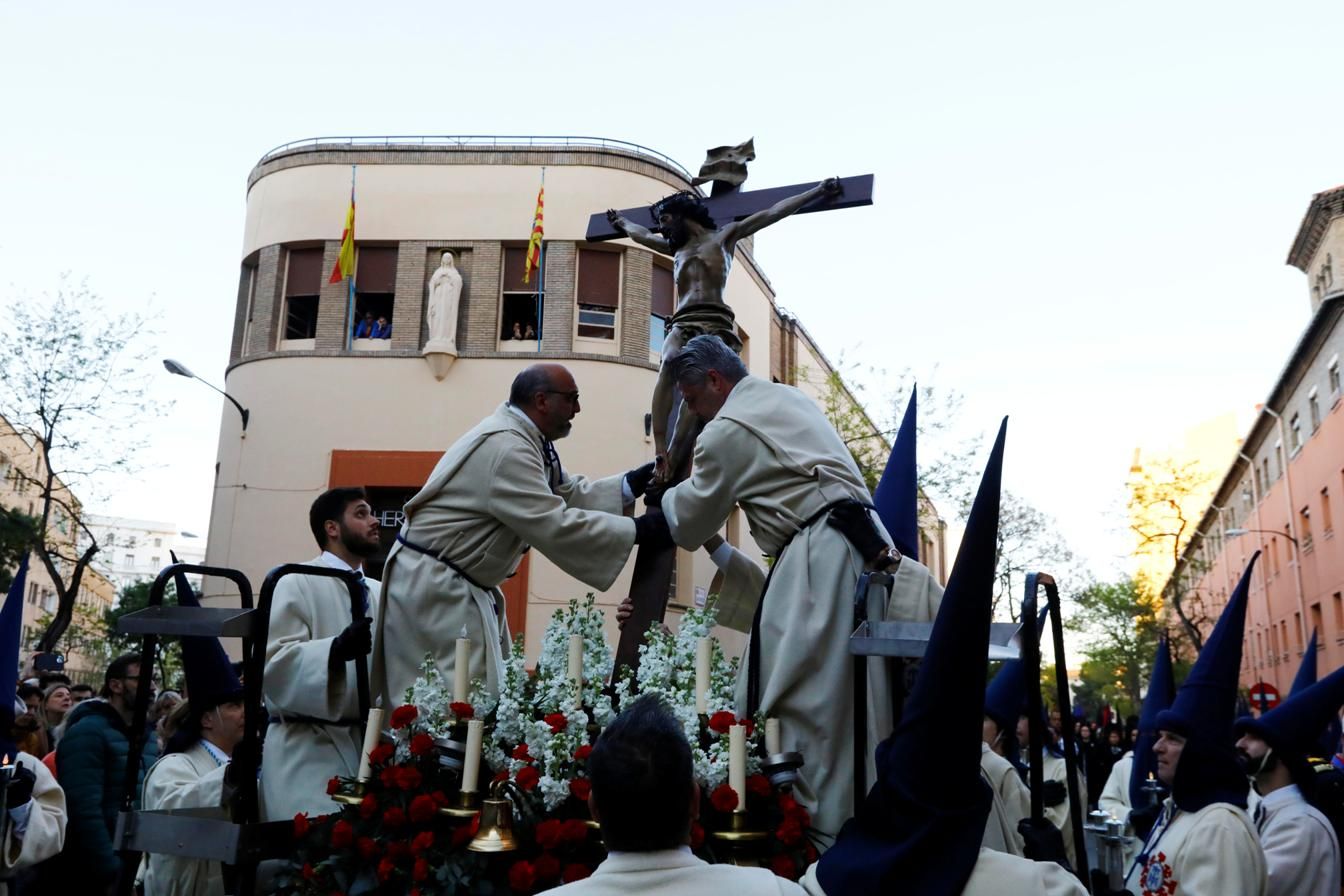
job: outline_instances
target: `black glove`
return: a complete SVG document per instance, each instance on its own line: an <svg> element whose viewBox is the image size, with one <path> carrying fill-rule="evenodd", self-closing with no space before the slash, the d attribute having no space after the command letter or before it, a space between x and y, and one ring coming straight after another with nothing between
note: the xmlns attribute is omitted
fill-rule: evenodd
<svg viewBox="0 0 1344 896"><path fill-rule="evenodd" d="M345 663L367 655L372 651L371 617L365 617L353 622L334 638L331 647L330 659L333 664Z"/></svg>
<svg viewBox="0 0 1344 896"><path fill-rule="evenodd" d="M1156 803L1147 807L1131 810L1128 821L1138 839L1145 842L1162 811L1162 803Z"/></svg>
<svg viewBox="0 0 1344 896"><path fill-rule="evenodd" d="M33 771L16 762L6 791L6 808L13 809L28 803L32 797L36 781L36 777Z"/></svg>
<svg viewBox="0 0 1344 896"><path fill-rule="evenodd" d="M1035 861L1045 861L1054 862L1066 868L1070 867L1067 861L1063 838L1059 830L1047 820L1043 819L1037 822L1028 817L1020 820L1018 829L1024 840L1024 852L1026 857Z"/></svg>
<svg viewBox="0 0 1344 896"><path fill-rule="evenodd" d="M655 465L653 461L625 473L625 480L636 499L645 493L654 475Z"/></svg>
<svg viewBox="0 0 1344 896"><path fill-rule="evenodd" d="M888 545L875 525L866 507L856 502L846 502L832 509L826 518L829 525L839 530L852 545L858 550L866 563L874 563L888 551Z"/></svg>
<svg viewBox="0 0 1344 896"><path fill-rule="evenodd" d="M1042 800L1044 805L1048 807L1053 807L1061 804L1066 801L1068 796L1066 786L1064 782L1056 780L1044 780L1042 788Z"/></svg>
<svg viewBox="0 0 1344 896"><path fill-rule="evenodd" d="M646 507L653 509L661 509L661 504L663 497L670 486L665 483L663 484L655 484L646 488L644 495L644 503Z"/></svg>
<svg viewBox="0 0 1344 896"><path fill-rule="evenodd" d="M635 518L636 531L634 544L656 548L672 547L674 544L667 521L661 511L655 510L649 510L645 515Z"/></svg>

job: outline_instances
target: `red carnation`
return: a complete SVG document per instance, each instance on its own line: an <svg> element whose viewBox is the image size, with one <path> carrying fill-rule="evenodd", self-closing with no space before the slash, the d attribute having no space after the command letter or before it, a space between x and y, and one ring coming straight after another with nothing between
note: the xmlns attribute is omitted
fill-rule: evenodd
<svg viewBox="0 0 1344 896"><path fill-rule="evenodd" d="M738 724L745 726L745 734L748 739L754 734L754 721L750 718L739 719Z"/></svg>
<svg viewBox="0 0 1344 896"><path fill-rule="evenodd" d="M524 743L515 747L511 754L511 758L517 760L530 762L535 760L530 755L528 751L528 745Z"/></svg>
<svg viewBox="0 0 1344 896"><path fill-rule="evenodd" d="M720 785L711 793L710 800L711 804L717 811L725 813L735 811L738 805L738 794L731 786L726 783Z"/></svg>
<svg viewBox="0 0 1344 896"><path fill-rule="evenodd" d="M534 830L534 836L538 845L545 849L555 849L562 841L562 822L556 819L548 819L538 824Z"/></svg>
<svg viewBox="0 0 1344 896"><path fill-rule="evenodd" d="M377 855L379 851L378 842L369 837L360 837L356 842L356 847L362 860L367 861L371 861L373 857Z"/></svg>
<svg viewBox="0 0 1344 896"><path fill-rule="evenodd" d="M436 815L438 807L434 800L431 796L421 794L414 797L409 806L408 814L411 821L417 823L422 823L430 820Z"/></svg>
<svg viewBox="0 0 1344 896"><path fill-rule="evenodd" d="M543 721L550 726L552 733L557 734L561 733L567 728L568 720L566 716L562 713L557 712L544 716Z"/></svg>
<svg viewBox="0 0 1344 896"><path fill-rule="evenodd" d="M508 877L510 887L515 891L521 893L531 893L536 881L536 874L532 863L524 860L514 863L509 870Z"/></svg>
<svg viewBox="0 0 1344 896"><path fill-rule="evenodd" d="M306 863L302 866L301 873L305 880L313 880L316 876L316 871L310 863Z"/></svg>
<svg viewBox="0 0 1344 896"><path fill-rule="evenodd" d="M388 881L396 869L396 865L392 859L385 857L379 862L377 869L378 878L382 881Z"/></svg>
<svg viewBox="0 0 1344 896"><path fill-rule="evenodd" d="M450 703L449 707L452 712L458 719L465 720L473 719L474 714L474 709L471 703L465 702L455 702Z"/></svg>
<svg viewBox="0 0 1344 896"><path fill-rule="evenodd" d="M577 762L584 762L590 757L593 751L592 745L585 744L577 748L574 754L574 760Z"/></svg>
<svg viewBox="0 0 1344 896"><path fill-rule="evenodd" d="M449 806L449 800L446 795L442 790L437 790L430 794L430 795L438 807L442 808Z"/></svg>
<svg viewBox="0 0 1344 896"><path fill-rule="evenodd" d="M305 813L300 813L295 815L293 822L294 826L294 834L295 838L302 838L308 833L309 827L309 819Z"/></svg>
<svg viewBox="0 0 1344 896"><path fill-rule="evenodd" d="M535 788L541 777L540 773L534 766L525 766L516 773L515 778L517 785L525 791L530 791Z"/></svg>
<svg viewBox="0 0 1344 896"><path fill-rule="evenodd" d="M569 819L563 822L560 836L562 841L568 843L581 843L587 839L589 831L587 824L581 819Z"/></svg>
<svg viewBox="0 0 1344 896"><path fill-rule="evenodd" d="M732 712L725 710L721 710L713 714L709 719L707 724L710 729L720 734L724 734L728 733L730 727L736 723L736 718Z"/></svg>
<svg viewBox="0 0 1344 896"><path fill-rule="evenodd" d="M786 846L793 847L800 843L803 837L802 827L794 819L785 819L776 830L775 834L777 839Z"/></svg>
<svg viewBox="0 0 1344 896"><path fill-rule="evenodd" d="M391 807L383 812L382 822L384 827L393 830L399 829L405 825L406 821L405 813L398 807Z"/></svg>
<svg viewBox="0 0 1344 896"><path fill-rule="evenodd" d="M414 862L411 875L413 880L418 881L425 881L429 875L429 864L422 858L417 858Z"/></svg>
<svg viewBox="0 0 1344 896"><path fill-rule="evenodd" d="M387 743L380 743L369 752L369 758L371 763L377 765L384 765L393 758L395 750L394 745Z"/></svg>
<svg viewBox="0 0 1344 896"><path fill-rule="evenodd" d="M793 858L786 854L778 854L772 858L770 865L770 870L776 875L791 880L796 880L798 876L797 866Z"/></svg>
<svg viewBox="0 0 1344 896"><path fill-rule="evenodd" d="M699 850L705 841L705 831L702 825L697 822L692 822L690 834L690 846L692 850Z"/></svg>
<svg viewBox="0 0 1344 896"><path fill-rule="evenodd" d="M586 801L589 797L591 790L591 785L588 780L581 778L577 778L569 781L569 790L574 797L581 801Z"/></svg>
<svg viewBox="0 0 1344 896"><path fill-rule="evenodd" d="M349 847L354 842L354 830L350 823L342 819L335 822L331 830L330 839L331 846L336 849L343 849Z"/></svg>
<svg viewBox="0 0 1344 896"><path fill-rule="evenodd" d="M406 857L411 854L411 847L409 843L401 840L396 840L388 843L387 848L387 855L395 861Z"/></svg>
<svg viewBox="0 0 1344 896"><path fill-rule="evenodd" d="M413 840L411 846L412 852L416 854L422 853L427 850L433 847L435 840L435 834L431 831L421 831Z"/></svg>
<svg viewBox="0 0 1344 896"><path fill-rule="evenodd" d="M377 799L371 794L364 796L359 805L358 809L360 817L367 820L373 817L377 812L379 807Z"/></svg>
<svg viewBox="0 0 1344 896"><path fill-rule="evenodd" d="M389 766L384 768L379 774L379 778L380 782L384 788L393 788L397 786L398 774L399 769L393 766Z"/></svg>
<svg viewBox="0 0 1344 896"><path fill-rule="evenodd" d="M778 805L785 816L793 815L800 808L794 797L788 793L781 793L778 797Z"/></svg>
<svg viewBox="0 0 1344 896"><path fill-rule="evenodd" d="M407 704L398 707L393 711L390 721L390 727L393 729L400 729L405 727L418 718L418 710L416 706L412 704Z"/></svg>
<svg viewBox="0 0 1344 896"><path fill-rule="evenodd" d="M403 767L397 770L397 786L404 790L409 791L420 787L423 782L423 777L420 771L413 767Z"/></svg>
<svg viewBox="0 0 1344 896"><path fill-rule="evenodd" d="M339 777L333 777L328 780L326 791L328 795L334 795L341 789L341 781Z"/></svg>
<svg viewBox="0 0 1344 896"><path fill-rule="evenodd" d="M764 775L756 774L748 777L746 782L749 795L760 797L769 797L772 791L772 788L768 780Z"/></svg>
<svg viewBox="0 0 1344 896"><path fill-rule="evenodd" d="M561 871L560 860L550 853L543 853L536 858L534 865L534 870L538 880L552 880L558 877Z"/></svg>
<svg viewBox="0 0 1344 896"><path fill-rule="evenodd" d="M494 782L502 782L508 780L509 774L507 770L501 770L495 774L492 780Z"/></svg>
<svg viewBox="0 0 1344 896"><path fill-rule="evenodd" d="M567 884L580 880L585 879L591 875L591 870L588 866L581 863L570 863L563 868L562 881Z"/></svg>
<svg viewBox="0 0 1344 896"><path fill-rule="evenodd" d="M412 755L421 756L428 754L434 749L434 742L432 737L426 733L418 733L412 737L409 743L409 750Z"/></svg>

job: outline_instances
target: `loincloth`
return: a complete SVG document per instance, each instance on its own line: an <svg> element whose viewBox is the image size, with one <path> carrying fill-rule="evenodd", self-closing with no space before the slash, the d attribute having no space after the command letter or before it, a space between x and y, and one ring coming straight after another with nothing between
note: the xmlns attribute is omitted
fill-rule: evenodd
<svg viewBox="0 0 1344 896"><path fill-rule="evenodd" d="M712 335L717 336L736 352L740 353L743 346L736 329L734 312L728 305L721 303L698 303L685 306L677 310L668 321L669 327L677 327L690 338L701 335Z"/></svg>

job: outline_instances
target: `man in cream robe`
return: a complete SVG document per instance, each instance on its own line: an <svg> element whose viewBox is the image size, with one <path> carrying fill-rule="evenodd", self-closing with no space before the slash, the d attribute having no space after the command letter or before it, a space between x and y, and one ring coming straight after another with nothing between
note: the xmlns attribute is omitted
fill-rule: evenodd
<svg viewBox="0 0 1344 896"><path fill-rule="evenodd" d="M529 545L537 549L566 573L598 590L607 590L624 566L636 537L635 521L621 515L648 483L653 466L594 481L564 471L552 443L567 434L580 405L573 376L561 365L534 365L515 378L509 401L463 436L442 456L422 489L405 505L405 521L384 569L384 605L374 656L374 687L386 706L401 705L427 654L433 655L442 675L451 682L456 652L449 648L464 634L471 641L470 680L481 679L489 692L495 693L510 643L499 585L515 571Z"/></svg>
<svg viewBox="0 0 1344 896"><path fill-rule="evenodd" d="M221 820L227 820L228 814L221 802L228 756L217 749L211 750L202 739L183 752L170 753L157 761L145 778L143 800L144 811L183 809L214 809ZM147 857L147 867L144 878L145 896L223 896L222 866L217 862L167 855L152 854Z"/></svg>
<svg viewBox="0 0 1344 896"><path fill-rule="evenodd" d="M0 852L0 896L7 896L11 891L9 881L16 873L59 854L63 848L67 816L65 795L48 768L38 759L24 752L15 752L15 763L34 777L30 798L10 808Z"/></svg>
<svg viewBox="0 0 1344 896"><path fill-rule="evenodd" d="M326 814L335 807L327 793L327 782L334 776L355 777L359 768L365 720L360 718L354 661L365 662L372 645L371 624L378 614L379 582L364 577L368 600L367 617L362 623L353 622L349 590L341 579L295 574L281 579L273 594L263 687L265 705L270 715L263 752L260 787L262 810L267 821L288 820L300 813ZM333 489L318 498L310 512L310 525L325 551L307 565L347 570L360 568L361 560L378 550L378 522L359 489Z"/></svg>
<svg viewBox="0 0 1344 896"><path fill-rule="evenodd" d="M1113 766L1098 801L1098 809L1110 816L1125 822L1124 835L1126 839L1123 849L1123 855L1126 869L1133 861L1144 843L1137 837L1129 821L1129 816L1132 808L1129 801L1129 791L1133 762L1133 754L1127 751Z"/></svg>
<svg viewBox="0 0 1344 896"><path fill-rule="evenodd" d="M714 336L693 338L670 364L689 409L707 422L696 443L691 478L665 491L660 505L673 539L686 550L699 547L715 534L736 504L745 510L753 539L768 554L777 558L758 612L759 628L752 635L759 650L759 712L779 719L788 740L805 756L796 792L819 830L833 835L854 810L854 750L853 661L848 651L855 586L868 561L842 532L821 517L835 502L870 502L870 495L849 451L819 409L797 389L748 376L736 355ZM907 558L900 561L890 602L884 607L870 597L869 618L928 622L936 612L942 590L923 566ZM892 681L883 661L868 662L868 781L873 780L872 751L893 726ZM737 683L738 712L747 714L751 646ZM875 514L866 513L880 548L891 544Z"/></svg>
<svg viewBox="0 0 1344 896"><path fill-rule="evenodd" d="M1019 821L1030 816L1030 794L1016 770L1008 760L994 752L988 745L981 742L981 775L989 785L994 795L994 806L987 821L985 846L1017 856L1023 855L1024 842L1019 829Z"/></svg>

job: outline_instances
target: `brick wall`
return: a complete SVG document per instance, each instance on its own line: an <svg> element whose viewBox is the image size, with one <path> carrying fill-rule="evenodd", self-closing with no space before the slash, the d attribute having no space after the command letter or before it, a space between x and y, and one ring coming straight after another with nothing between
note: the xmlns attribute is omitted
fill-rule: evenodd
<svg viewBox="0 0 1344 896"><path fill-rule="evenodd" d="M323 274L320 293L315 348L319 353L345 350L349 326L347 322L349 299L349 283L346 277L335 283L328 283L326 275L336 266L341 243L337 240L327 240L325 244L322 270Z"/></svg>
<svg viewBox="0 0 1344 896"><path fill-rule="evenodd" d="M499 292L501 280L502 248L498 241L476 241L471 244L470 267L463 265L464 284L460 309L457 342L459 352L493 352L497 346Z"/></svg>
<svg viewBox="0 0 1344 896"><path fill-rule="evenodd" d="M285 253L280 245L273 245L262 248L258 254L257 283L253 299L252 324L247 335L247 344L241 348L243 356L251 356L270 351L274 349L283 311L282 297Z"/></svg>
<svg viewBox="0 0 1344 896"><path fill-rule="evenodd" d="M418 350L423 343L421 339L422 318L425 296L427 254L425 241L401 241L398 246L397 266L394 291L391 345L392 350Z"/></svg>
<svg viewBox="0 0 1344 896"><path fill-rule="evenodd" d="M573 344L575 301L576 247L572 241L548 241L545 248L544 293L542 354L571 351Z"/></svg>
<svg viewBox="0 0 1344 896"><path fill-rule="evenodd" d="M647 360L650 332L652 273L652 253L645 250L626 247L622 265L620 321L621 354L624 358L636 360Z"/></svg>

